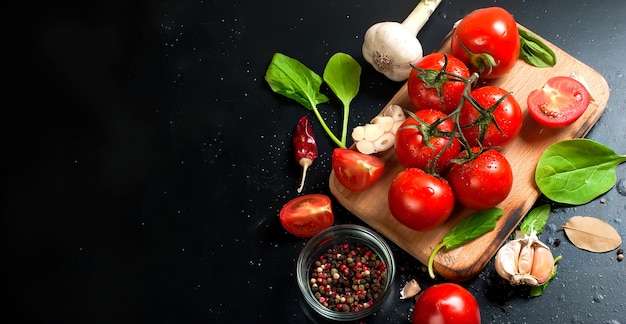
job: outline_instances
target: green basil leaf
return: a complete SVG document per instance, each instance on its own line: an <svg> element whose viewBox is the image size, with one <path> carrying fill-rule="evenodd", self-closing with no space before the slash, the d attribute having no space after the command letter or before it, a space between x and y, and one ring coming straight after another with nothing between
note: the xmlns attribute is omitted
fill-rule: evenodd
<svg viewBox="0 0 626 324"><path fill-rule="evenodd" d="M350 55L340 52L333 55L329 60L325 68L323 75L324 80L345 106L349 106L351 101L357 94L359 90L360 84L361 66Z"/></svg>
<svg viewBox="0 0 626 324"><path fill-rule="evenodd" d="M535 208L531 210L521 223L520 225L520 229L525 235L530 235L533 230L535 231L537 235L541 234L549 217L550 209L550 204L545 204Z"/></svg>
<svg viewBox="0 0 626 324"><path fill-rule="evenodd" d="M547 148L540 158L535 173L535 181L540 191L548 198L556 202L575 205L587 203L609 190L616 182L616 166L626 161L626 155L618 155L611 149L604 145L589 139L573 139L558 142Z"/></svg>
<svg viewBox="0 0 626 324"><path fill-rule="evenodd" d="M297 60L280 53L275 53L265 75L265 79L268 83L273 91L296 101L309 110L315 110L317 105L328 101L328 97L319 91L322 82L322 78L303 64Z"/></svg>
<svg viewBox="0 0 626 324"><path fill-rule="evenodd" d="M519 57L526 62L536 67L550 67L555 65L557 60L556 55L552 49L538 38L531 33L521 28L517 28L520 36L520 53Z"/></svg>
<svg viewBox="0 0 626 324"><path fill-rule="evenodd" d="M489 209L477 211L459 223L445 235L442 241L447 250L460 246L494 229L497 221L503 214L503 210L499 208L495 207Z"/></svg>

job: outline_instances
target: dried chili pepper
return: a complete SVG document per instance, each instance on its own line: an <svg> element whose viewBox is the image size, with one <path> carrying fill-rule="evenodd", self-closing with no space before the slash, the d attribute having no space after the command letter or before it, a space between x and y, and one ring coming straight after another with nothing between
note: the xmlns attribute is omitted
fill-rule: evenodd
<svg viewBox="0 0 626 324"><path fill-rule="evenodd" d="M312 129L306 114L298 122L293 139L296 159L303 170L302 178L300 186L297 190L299 194L302 190L304 185L306 173L309 167L318 156L318 150Z"/></svg>

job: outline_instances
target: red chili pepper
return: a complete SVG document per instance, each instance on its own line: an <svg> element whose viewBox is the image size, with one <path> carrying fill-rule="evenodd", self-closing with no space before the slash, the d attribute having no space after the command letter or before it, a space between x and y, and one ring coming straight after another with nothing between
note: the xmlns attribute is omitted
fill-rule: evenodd
<svg viewBox="0 0 626 324"><path fill-rule="evenodd" d="M318 150L312 129L306 114L298 122L293 139L295 150L295 155L299 165L303 167L303 172L300 187L296 190L299 194L302 190L304 185L306 173L308 168L318 156Z"/></svg>

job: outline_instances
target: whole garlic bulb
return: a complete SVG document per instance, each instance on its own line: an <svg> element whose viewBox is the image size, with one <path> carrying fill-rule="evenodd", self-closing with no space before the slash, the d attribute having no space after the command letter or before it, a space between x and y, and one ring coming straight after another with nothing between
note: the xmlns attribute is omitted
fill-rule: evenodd
<svg viewBox="0 0 626 324"><path fill-rule="evenodd" d="M495 269L500 276L514 285L525 285L538 286L548 281L554 268L554 258L549 247L539 240L534 232L522 238L510 241L500 248L495 257Z"/></svg>
<svg viewBox="0 0 626 324"><path fill-rule="evenodd" d="M403 109L398 105L390 105L384 109L382 113L375 117L368 123L364 125L355 127L351 134L358 151L364 154L371 154L381 152L387 150L393 146L395 142L395 135L397 130L406 118Z"/></svg>

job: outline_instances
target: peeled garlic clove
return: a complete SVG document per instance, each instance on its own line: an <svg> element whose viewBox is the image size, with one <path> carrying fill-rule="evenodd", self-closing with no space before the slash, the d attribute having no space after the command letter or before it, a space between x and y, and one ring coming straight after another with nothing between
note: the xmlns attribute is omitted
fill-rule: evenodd
<svg viewBox="0 0 626 324"><path fill-rule="evenodd" d="M531 276L537 279L538 284L542 284L548 281L552 273L554 266L554 258L549 248L544 246L538 246L535 250L532 270L531 271Z"/></svg>
<svg viewBox="0 0 626 324"><path fill-rule="evenodd" d="M533 265L534 257L534 248L530 244L526 244L521 249L517 263L518 273L521 274L530 274Z"/></svg>
<svg viewBox="0 0 626 324"><path fill-rule="evenodd" d="M376 116L371 120L370 124L374 124L378 126L379 126L379 128L386 132L386 131L390 131L393 125L394 121L392 117L388 116Z"/></svg>
<svg viewBox="0 0 626 324"><path fill-rule="evenodd" d="M379 138L384 132L380 127L374 124L366 124L364 127L364 139L367 141L373 141Z"/></svg>
<svg viewBox="0 0 626 324"><path fill-rule="evenodd" d="M401 298L399 299L405 299L413 297L418 294L421 290L421 288L415 279L413 279L407 283L400 292Z"/></svg>
<svg viewBox="0 0 626 324"><path fill-rule="evenodd" d="M389 132L386 132L373 142L374 147L377 152L381 152L385 151L389 149L394 145L395 141L395 135Z"/></svg>
<svg viewBox="0 0 626 324"><path fill-rule="evenodd" d="M364 140L362 141L356 142L356 147L358 151L364 154L372 154L377 152L373 142Z"/></svg>
<svg viewBox="0 0 626 324"><path fill-rule="evenodd" d="M351 135L352 135L353 140L356 142L361 141L365 139L365 131L363 126L358 126L354 128Z"/></svg>

